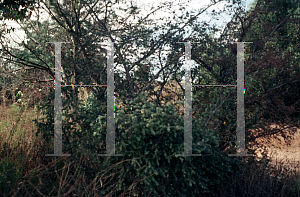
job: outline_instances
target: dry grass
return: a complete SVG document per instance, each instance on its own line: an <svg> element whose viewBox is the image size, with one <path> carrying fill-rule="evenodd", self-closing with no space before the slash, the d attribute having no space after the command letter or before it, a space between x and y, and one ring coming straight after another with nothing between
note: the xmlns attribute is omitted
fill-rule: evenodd
<svg viewBox="0 0 300 197"><path fill-rule="evenodd" d="M242 168L241 172L231 177L231 178L221 191L222 196L243 196L248 197L258 196L271 197L276 196L280 197L289 196L299 196L300 188L300 177L299 173L292 170L292 168L296 168L299 167L293 164L289 166L283 164L287 164L283 161L276 161L271 165L265 157L260 162L256 162L247 164L246 167Z"/></svg>

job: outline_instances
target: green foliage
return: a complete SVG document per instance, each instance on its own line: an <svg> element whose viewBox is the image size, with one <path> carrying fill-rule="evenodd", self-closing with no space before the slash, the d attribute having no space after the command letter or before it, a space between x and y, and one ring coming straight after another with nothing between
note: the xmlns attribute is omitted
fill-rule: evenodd
<svg viewBox="0 0 300 197"><path fill-rule="evenodd" d="M98 145L106 140L106 115L105 106L97 104L97 100L92 95L85 103L81 102L77 114L77 121L71 123L67 121L63 121L63 141L64 147L63 152L71 152L78 162L82 162L79 158L88 152L92 153L86 165L98 172L98 176L103 177L111 176L111 179L106 181L120 192L128 190L142 192L145 194L169 196L198 196L204 191L217 190L226 179L227 175L234 174L239 162L225 156L222 152L218 150L218 140L214 131L209 130L200 120L193 120L193 153L210 154L210 155L198 157L178 157L174 154L183 154L183 132L184 118L176 114L174 106L168 104L158 108L153 102L147 102L147 95L141 94L140 96L126 103L124 107L116 110L115 123L116 121L116 154L124 154L124 157L111 157L107 158L97 157L97 153L106 153ZM50 142L53 137L53 102L50 101L53 96L53 91L51 96L45 100L44 106L41 108L46 116L44 120L36 121L39 128L37 133L42 133L46 139ZM63 106L63 114L69 117L68 115L70 108ZM108 185L105 190L108 194L112 189ZM76 124L81 125L72 131L72 129ZM49 151L54 151L51 146ZM68 103L68 99L66 99L65 104Z"/></svg>
<svg viewBox="0 0 300 197"><path fill-rule="evenodd" d="M20 156L18 162L19 163L16 163L12 161L8 158L4 159L1 160L0 167L0 187L1 195L2 195L9 192L11 189L16 187L21 180L22 176L22 163L23 159L22 156Z"/></svg>
<svg viewBox="0 0 300 197"><path fill-rule="evenodd" d="M245 36L245 41L252 41L255 43L249 46L249 51L252 56L248 60L250 67L245 78L247 90L245 100L252 100L256 99L255 105L251 106L251 111L258 111L257 115L262 116L267 120L275 122L292 119L291 123L295 122L298 113L295 109L299 108L298 96L297 92L299 92L298 86L299 80L299 54L296 49L299 44L298 32L299 22L299 16L295 15L299 10L299 6L292 1L284 0L277 0L273 1L265 0L257 1L257 7L253 12L253 21L249 27ZM246 108L249 108L250 106L246 104Z"/></svg>
<svg viewBox="0 0 300 197"><path fill-rule="evenodd" d="M30 9L32 10L34 8L32 7L35 3L35 0L13 0L15 1L9 0L5 0L0 2L0 20L4 19L8 19L19 20L19 19L23 20L29 8Z"/></svg>

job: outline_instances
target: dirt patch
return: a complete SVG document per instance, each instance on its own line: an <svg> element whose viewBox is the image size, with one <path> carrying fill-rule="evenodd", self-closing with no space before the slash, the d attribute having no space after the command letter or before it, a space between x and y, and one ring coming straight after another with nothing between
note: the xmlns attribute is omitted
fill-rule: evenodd
<svg viewBox="0 0 300 197"><path fill-rule="evenodd" d="M274 135L269 141L265 138L260 138L256 139L256 144L264 146L268 153L267 156L271 161L271 165L276 166L277 163L282 163L285 168L289 168L291 171L295 171L300 172L300 127L295 127L291 128L287 126L280 126L277 124L272 124L268 127L271 128L280 128L284 130L286 132L290 129L296 129L296 133L295 131L293 138L290 142L287 142L282 136ZM263 157L262 156L263 148L257 148L256 152L259 158ZM255 146L253 147L257 147L259 146Z"/></svg>

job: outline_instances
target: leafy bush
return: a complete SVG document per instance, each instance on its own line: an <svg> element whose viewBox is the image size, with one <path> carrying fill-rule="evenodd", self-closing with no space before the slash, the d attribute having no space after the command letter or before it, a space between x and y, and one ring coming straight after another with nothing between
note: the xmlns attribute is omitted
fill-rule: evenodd
<svg viewBox="0 0 300 197"><path fill-rule="evenodd" d="M174 106L167 104L161 107L157 107L155 103L147 101L147 94L142 95L128 102L120 109L116 109L115 121L116 125L116 154L124 154L124 157L98 157L97 154L105 154L105 145L101 146L106 139L106 114L105 105L98 105L95 97L91 96L88 101L81 103L76 114L77 119L72 122L68 122L66 118L63 122L63 141L64 147L63 152L70 152L79 164L84 167L87 173L87 178L93 179L99 175L101 182L101 191L106 193L113 192L119 195L125 192L129 192L136 193L140 195L186 196L197 196L205 191L216 190L221 187L226 178L237 170L240 162L228 157L218 149L218 139L216 135L216 130L210 130L199 120L193 120L193 154L209 154L211 155L189 157L175 156L175 154L183 154L184 141L183 137L184 131L184 117L176 114ZM42 133L47 141L51 143L53 136L53 99L53 91L51 95L45 99L45 103L41 108L46 116L44 120L36 121L38 128L38 133ZM67 104L71 101L68 98L64 103L63 114L67 117L71 116L69 113L70 108ZM49 151L53 151L52 142ZM81 158L89 158L84 160Z"/></svg>

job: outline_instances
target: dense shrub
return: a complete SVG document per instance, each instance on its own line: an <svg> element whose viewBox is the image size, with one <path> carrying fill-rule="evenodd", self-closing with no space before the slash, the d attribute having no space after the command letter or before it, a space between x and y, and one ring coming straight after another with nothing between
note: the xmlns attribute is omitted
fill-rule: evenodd
<svg viewBox="0 0 300 197"><path fill-rule="evenodd" d="M193 120L193 154L206 154L208 155L197 157L196 156L190 157L174 156L183 153L184 141L183 137L184 131L184 117L177 114L174 106L167 104L161 107L157 107L155 103L147 102L147 94L142 95L126 103L124 107L115 110L116 134L116 154L124 154L124 157L98 157L97 154L105 152L106 128L106 114L105 105L100 105L95 98L91 96L87 101L81 103L77 113L76 121L69 122L64 118L63 125L63 142L64 146L63 153L68 152L72 154L71 159L75 159L81 166L85 167L87 174L87 178L96 178L93 176L98 176L102 177L102 192L108 193L112 191L119 195L124 191L135 193L142 195L185 196L197 196L206 191L212 190L216 191L221 187L226 178L234 173L238 168L240 162L224 155L218 148L218 139L215 130L210 130L199 120ZM50 144L49 152L53 152L53 99L53 92L45 101L41 109L46 116L44 120L35 121L39 128L37 133L42 133L44 137ZM71 99L65 99L63 106L63 113L65 117L69 117L70 103ZM85 154L89 154L87 159L84 162L82 159Z"/></svg>

